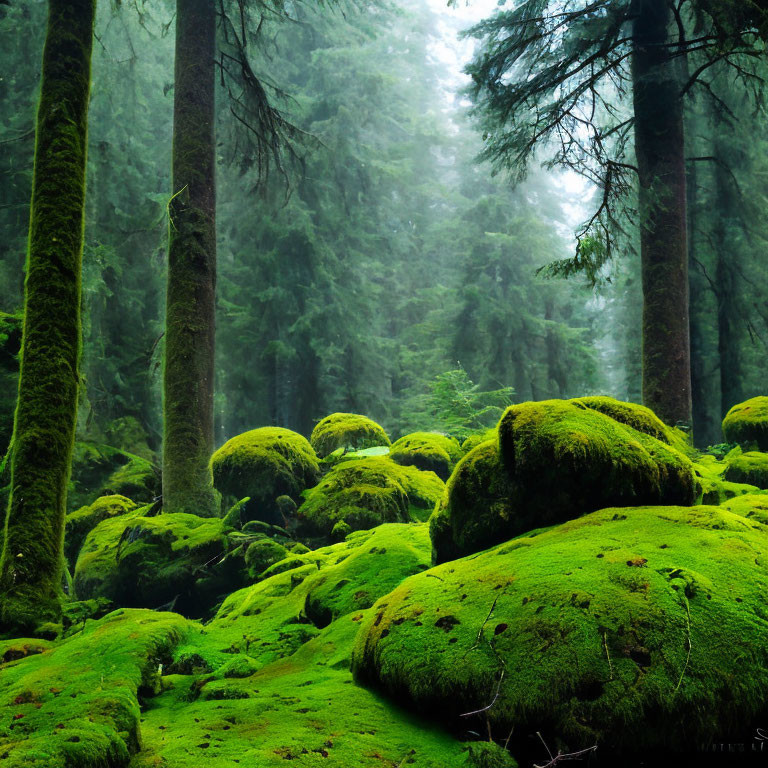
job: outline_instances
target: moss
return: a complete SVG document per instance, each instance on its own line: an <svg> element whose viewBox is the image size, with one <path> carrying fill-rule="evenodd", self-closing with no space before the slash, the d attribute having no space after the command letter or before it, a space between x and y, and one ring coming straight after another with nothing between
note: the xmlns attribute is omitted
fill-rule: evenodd
<svg viewBox="0 0 768 768"><path fill-rule="evenodd" d="M481 550L511 537L509 532L518 529L525 524L520 518L516 505L516 491L502 463L497 441L493 440L484 443L473 449L460 461L448 482L443 498L430 519L430 529L436 560L440 562L457 558L469 552Z"/></svg>
<svg viewBox="0 0 768 768"><path fill-rule="evenodd" d="M319 466L314 450L306 439L299 434L283 428L267 427L247 432L229 440L213 454L211 461L215 485L220 492L240 499L247 496L252 500L241 511L241 520L256 519L279 524L283 521L277 502L278 497L285 495L298 502L303 491L316 483L319 476Z"/></svg>
<svg viewBox="0 0 768 768"><path fill-rule="evenodd" d="M137 509L138 505L128 498L118 495L99 497L93 504L81 508L67 515L66 519L65 540L65 555L70 564L74 565L81 545L85 537L97 524L106 519L124 515Z"/></svg>
<svg viewBox="0 0 768 768"><path fill-rule="evenodd" d="M694 468L701 490L698 500L699 503L717 505L735 497L745 494L749 494L757 490L756 486L725 480L724 475L728 465L724 461L719 461L712 455L702 455L694 463Z"/></svg>
<svg viewBox="0 0 768 768"><path fill-rule="evenodd" d="M465 455L470 451L483 443L496 439L497 435L496 427L475 433L467 437L461 444L462 453Z"/></svg>
<svg viewBox="0 0 768 768"><path fill-rule="evenodd" d="M154 517L141 516L147 509L143 508L133 513L103 521L90 532L83 543L75 568L74 579L76 593L79 599L106 598L121 606L155 608L167 604L188 615L201 617L228 591L242 584L245 577L242 558L224 559L231 547L226 528L221 520L182 514L164 514Z"/></svg>
<svg viewBox="0 0 768 768"><path fill-rule="evenodd" d="M469 762L464 746L430 722L408 713L375 693L353 684L349 668L350 649L363 612L355 612L338 619L290 656L260 668L248 677L224 677L228 673L244 674L253 668L247 661L231 662L207 675L167 677L165 693L148 701L143 716L142 733L145 750L132 762L132 768L150 768L159 764L183 768L192 768L208 761L215 765L241 764L267 768L323 766L330 768L378 768L401 765L416 768L466 768L486 764ZM206 637L190 635L189 644Z"/></svg>
<svg viewBox="0 0 768 768"><path fill-rule="evenodd" d="M257 579L260 574L268 568L278 562L285 559L288 555L288 550L280 544L270 539L266 538L255 541L248 546L245 556L245 562L248 569L248 575L251 580Z"/></svg>
<svg viewBox="0 0 768 768"><path fill-rule="evenodd" d="M380 425L365 416L348 413L334 413L321 420L314 428L311 435L310 441L318 456L324 458L338 449L355 450L366 449L379 446L390 446L390 441L386 433Z"/></svg>
<svg viewBox="0 0 768 768"><path fill-rule="evenodd" d="M62 552L67 483L71 465L77 408L81 338L81 283L88 113L95 0L50 0L38 106L28 248L25 275L25 314L20 359L20 377L10 457L11 488L0 555L0 628L25 629L45 620L59 620Z"/></svg>
<svg viewBox="0 0 768 768"><path fill-rule="evenodd" d="M208 517L217 515L220 509L213 487L210 460L214 447L213 397L215 372L216 246L216 150L215 127L216 11L212 5L198 0L176 0L176 27L172 161L172 198L169 203L169 230L163 378L163 500L165 512L190 513Z"/></svg>
<svg viewBox="0 0 768 768"><path fill-rule="evenodd" d="M126 766L131 755L140 746L140 711L138 698L140 690L147 691L153 675L187 629L187 622L176 614L123 610L114 612L101 620L87 622L82 630L59 643L35 644L34 654L21 656L6 652L0 659L10 659L0 665L0 752L4 768L57 768L61 766ZM31 651L29 641L13 641L16 647L23 643Z"/></svg>
<svg viewBox="0 0 768 768"><path fill-rule="evenodd" d="M646 434L691 456L696 454L688 435L680 429L668 426L649 408L642 405L617 400L613 398L604 396L591 396L572 399L570 402L582 405L599 412L639 432Z"/></svg>
<svg viewBox="0 0 768 768"><path fill-rule="evenodd" d="M0 312L0 453L4 455L10 442L13 425L13 416L16 404L18 385L19 352L20 352L23 321L23 313L10 313Z"/></svg>
<svg viewBox="0 0 768 768"><path fill-rule="evenodd" d="M392 445L390 456L393 461L404 466L415 466L421 470L432 471L444 480L448 479L456 463L462 456L461 446L456 439L438 433L418 432L402 437Z"/></svg>
<svg viewBox="0 0 768 768"><path fill-rule="evenodd" d="M317 486L306 491L305 500L297 512L299 535L305 537L329 537L338 522L345 522L351 530L360 530L374 527L384 522L405 522L412 519L410 507L424 511L431 510L442 492L443 484L433 473L420 471L414 467L402 467L384 456L345 461L335 466Z"/></svg>
<svg viewBox="0 0 768 768"><path fill-rule="evenodd" d="M513 752L534 731L561 736L566 751L598 744L602 753L690 749L749 731L764 711L764 691L768 681L768 646L763 642L768 625L765 596L768 585L768 527L718 507L646 507L605 509L412 577L378 601L362 621L353 660L357 680L383 687L393 698L437 715L445 724L481 727L486 717L494 733L507 734L514 725ZM485 708L483 714L472 719L457 716Z"/></svg>
<svg viewBox="0 0 768 768"><path fill-rule="evenodd" d="M74 449L72 475L68 491L68 504L70 511L92 504L97 498L107 495L124 495L139 503L150 503L160 494L161 484L159 469L149 460L106 444L87 442L77 442Z"/></svg>
<svg viewBox="0 0 768 768"><path fill-rule="evenodd" d="M429 565L430 547L426 525L389 524L373 530L353 533L345 541L302 555L291 555L262 574L262 580L227 597L207 627L203 645L210 650L202 654L215 666L223 651L245 653L263 666L292 653L338 616L368 607L407 576L425 569Z"/></svg>
<svg viewBox="0 0 768 768"><path fill-rule="evenodd" d="M757 492L740 495L727 501L722 504L722 508L734 514L754 520L768 526L768 493L762 493L758 490Z"/></svg>
<svg viewBox="0 0 768 768"><path fill-rule="evenodd" d="M746 484L762 489L768 489L768 454L755 451L750 451L729 459L724 475L725 480L733 483Z"/></svg>
<svg viewBox="0 0 768 768"><path fill-rule="evenodd" d="M761 451L768 451L768 397L762 396L753 398L732 407L728 412L722 423L723 433L727 443L738 443L745 446L754 446Z"/></svg>
<svg viewBox="0 0 768 768"><path fill-rule="evenodd" d="M557 523L608 506L627 506L639 504L693 504L700 491L691 461L676 449L594 410L572 402L555 400L511 406L499 423L499 447L493 442L485 443L464 456L453 473L432 524L437 562L478 551L527 531Z"/></svg>

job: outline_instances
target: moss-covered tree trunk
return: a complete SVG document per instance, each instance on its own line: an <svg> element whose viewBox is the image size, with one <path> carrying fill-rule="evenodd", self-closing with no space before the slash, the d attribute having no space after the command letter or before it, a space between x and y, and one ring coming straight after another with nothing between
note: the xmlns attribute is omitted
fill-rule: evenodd
<svg viewBox="0 0 768 768"><path fill-rule="evenodd" d="M66 496L74 440L79 379L81 282L90 70L96 0L49 0L47 35L43 57L40 99L37 118L34 174L25 287L25 317L21 348L19 389L10 457L11 489L0 559L0 626L6 631L29 629L41 621L55 620L60 613L63 536Z"/></svg>
<svg viewBox="0 0 768 768"><path fill-rule="evenodd" d="M216 19L215 4L209 0L177 0L172 176L174 196L170 205L170 226L165 345L164 395L163 506L166 512L188 512L208 516L216 513L209 462L213 447L213 402L216 268L214 95L215 91L215 41Z"/></svg>
<svg viewBox="0 0 768 768"><path fill-rule="evenodd" d="M685 155L681 87L674 59L670 59L669 32L671 13L667 0L637 0L633 34L634 51L632 61L636 156L640 182L642 282L643 286L643 399L665 422L691 424L691 392Z"/></svg>
<svg viewBox="0 0 768 768"><path fill-rule="evenodd" d="M739 309L740 305L737 286L738 250L740 246L729 230L729 223L740 218L736 209L738 202L738 192L734 189L726 163L731 159L727 140L721 137L726 129L725 122L721 115L715 114L714 124L715 130L714 154L719 160L714 170L715 182L715 209L717 216L712 237L715 252L716 266L714 278L717 302L718 349L720 363L721 419L725 417L730 408L746 399L743 387L744 374L741 349L743 342L744 326Z"/></svg>

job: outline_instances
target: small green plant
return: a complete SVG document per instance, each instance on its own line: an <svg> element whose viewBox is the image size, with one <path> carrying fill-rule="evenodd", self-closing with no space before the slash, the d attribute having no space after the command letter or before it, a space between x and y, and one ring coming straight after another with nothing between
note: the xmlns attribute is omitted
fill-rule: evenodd
<svg viewBox="0 0 768 768"><path fill-rule="evenodd" d="M489 391L480 391L479 386L473 383L468 374L461 366L438 375L429 383L429 393L416 396L412 399L413 409L409 416L411 420L422 425L431 430L447 433L461 441L470 435L494 425L500 418L506 407L512 404L514 390L511 386Z"/></svg>

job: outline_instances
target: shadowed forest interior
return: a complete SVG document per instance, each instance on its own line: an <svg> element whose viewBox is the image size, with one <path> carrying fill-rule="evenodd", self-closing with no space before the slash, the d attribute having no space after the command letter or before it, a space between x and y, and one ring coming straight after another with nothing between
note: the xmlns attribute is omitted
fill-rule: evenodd
<svg viewBox="0 0 768 768"><path fill-rule="evenodd" d="M754 0L0 0L0 628L0 766L48 768L272 765L506 768L581 760L591 765L758 765L768 718L768 394L765 383L768 342L768 117L766 113L768 2Z"/></svg>

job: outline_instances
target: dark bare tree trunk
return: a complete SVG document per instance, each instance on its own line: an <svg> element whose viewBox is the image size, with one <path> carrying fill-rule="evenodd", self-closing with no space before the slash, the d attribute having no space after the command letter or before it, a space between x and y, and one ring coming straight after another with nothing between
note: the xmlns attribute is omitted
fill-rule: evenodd
<svg viewBox="0 0 768 768"><path fill-rule="evenodd" d="M643 401L667 423L690 425L692 416L690 356L685 154L681 88L674 60L670 59L669 32L671 13L667 0L637 0L633 33L634 49L632 60L636 153L640 184L642 281L643 287Z"/></svg>
<svg viewBox="0 0 768 768"><path fill-rule="evenodd" d="M163 504L165 512L187 512L207 516L216 514L209 461L213 448L213 410L216 260L215 189L215 45L216 17L215 4L209 0L177 0L172 178L174 196L170 206L170 229L166 319L164 393Z"/></svg>
<svg viewBox="0 0 768 768"><path fill-rule="evenodd" d="M25 317L21 347L19 391L10 453L11 491L5 523L0 570L0 631L29 630L39 623L59 619L66 492L70 471L76 421L81 338L80 309L88 113L95 0L49 0L47 33L43 58L40 99L37 117L34 174L25 287Z"/></svg>

